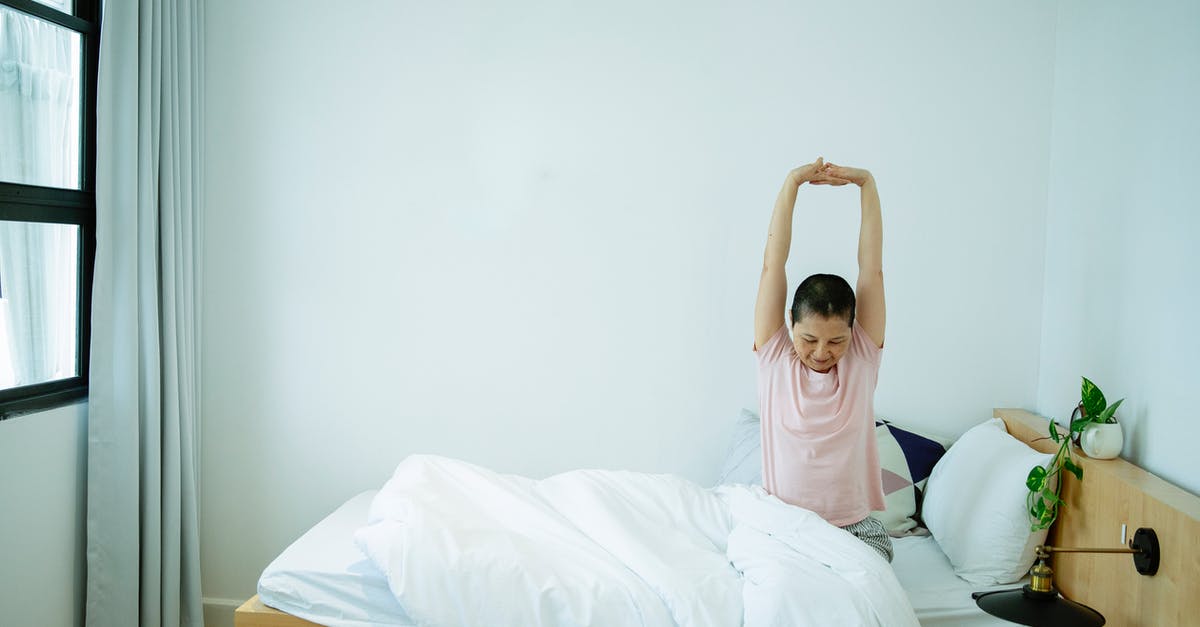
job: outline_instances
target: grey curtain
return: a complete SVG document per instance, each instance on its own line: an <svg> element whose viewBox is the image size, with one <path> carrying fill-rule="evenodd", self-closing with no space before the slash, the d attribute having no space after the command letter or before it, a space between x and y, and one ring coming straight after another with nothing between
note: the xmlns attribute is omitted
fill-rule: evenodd
<svg viewBox="0 0 1200 627"><path fill-rule="evenodd" d="M89 401L87 507L87 624L98 626L202 625L198 536L199 383L202 126L203 0L107 0L104 5L98 94L97 243L94 283Z"/></svg>

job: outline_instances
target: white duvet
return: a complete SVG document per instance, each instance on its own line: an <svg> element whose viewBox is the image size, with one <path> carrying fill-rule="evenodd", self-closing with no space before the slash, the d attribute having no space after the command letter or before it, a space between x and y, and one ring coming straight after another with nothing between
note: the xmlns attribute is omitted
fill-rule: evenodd
<svg viewBox="0 0 1200 627"><path fill-rule="evenodd" d="M918 625L917 619L889 564L867 545L808 511L782 503L759 488L732 485L709 490L674 476L595 470L572 471L538 481L494 472L459 461L433 456L412 456L403 461L372 503L367 526L357 531L355 542L387 578L390 588L409 615L422 626L678 626Z"/></svg>

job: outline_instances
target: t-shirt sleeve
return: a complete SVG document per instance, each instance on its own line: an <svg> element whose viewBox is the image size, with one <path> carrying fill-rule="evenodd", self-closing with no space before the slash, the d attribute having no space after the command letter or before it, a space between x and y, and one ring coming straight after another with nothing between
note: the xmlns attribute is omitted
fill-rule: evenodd
<svg viewBox="0 0 1200 627"><path fill-rule="evenodd" d="M875 343L862 327L856 319L853 324L850 350L858 357L864 359L877 366L879 365L882 353L882 348L876 345Z"/></svg>
<svg viewBox="0 0 1200 627"><path fill-rule="evenodd" d="M760 347L755 346L755 351L758 362L760 366L767 364L774 363L784 358L792 347L786 325L781 325L777 331Z"/></svg>

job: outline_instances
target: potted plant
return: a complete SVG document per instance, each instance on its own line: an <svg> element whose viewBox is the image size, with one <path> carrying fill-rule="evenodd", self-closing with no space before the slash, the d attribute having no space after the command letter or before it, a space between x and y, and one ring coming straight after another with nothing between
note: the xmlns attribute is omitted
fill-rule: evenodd
<svg viewBox="0 0 1200 627"><path fill-rule="evenodd" d="M1122 440L1120 425L1116 423L1115 412L1124 399L1108 406L1102 391L1091 381L1083 376L1081 388L1081 400L1072 414L1068 433L1060 433L1058 426L1052 419L1048 423L1049 437L1061 445L1046 466L1034 466L1027 477L1026 484L1029 490L1027 504L1031 520L1031 530L1047 529L1057 518L1058 508L1062 505L1060 473L1065 470L1075 475L1078 480L1083 480L1083 469L1073 461L1070 445L1073 438L1078 438L1089 457L1114 458L1120 451Z"/></svg>
<svg viewBox="0 0 1200 627"><path fill-rule="evenodd" d="M1111 405L1106 405L1106 399L1098 387L1085 377L1082 384L1081 402L1077 408L1081 416L1078 420L1084 421L1084 426L1080 433L1078 443L1088 457L1100 459L1110 459L1118 456L1123 446L1123 434L1120 426L1115 417L1115 412L1124 399L1119 400Z"/></svg>

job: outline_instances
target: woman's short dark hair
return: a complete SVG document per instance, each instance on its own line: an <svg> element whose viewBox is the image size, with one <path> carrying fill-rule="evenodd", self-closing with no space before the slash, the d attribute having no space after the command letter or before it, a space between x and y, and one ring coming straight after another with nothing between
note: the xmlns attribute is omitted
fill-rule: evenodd
<svg viewBox="0 0 1200 627"><path fill-rule="evenodd" d="M856 302L853 290L845 279L837 275L825 274L814 274L803 280L796 290L791 308L792 324L800 322L806 315L815 314L828 318L838 317L844 318L849 326L853 326Z"/></svg>

